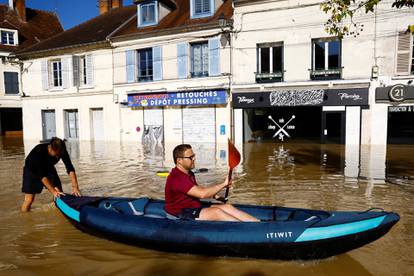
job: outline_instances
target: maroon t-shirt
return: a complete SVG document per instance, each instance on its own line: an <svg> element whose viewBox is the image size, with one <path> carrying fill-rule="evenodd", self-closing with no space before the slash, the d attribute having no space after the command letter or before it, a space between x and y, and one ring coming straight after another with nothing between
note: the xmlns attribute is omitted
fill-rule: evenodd
<svg viewBox="0 0 414 276"><path fill-rule="evenodd" d="M166 182L165 191L165 211L170 214L177 216L185 208L200 208L201 204L198 198L192 197L186 194L193 186L197 185L196 180L194 174L190 171L188 175L177 168L173 168L169 174Z"/></svg>

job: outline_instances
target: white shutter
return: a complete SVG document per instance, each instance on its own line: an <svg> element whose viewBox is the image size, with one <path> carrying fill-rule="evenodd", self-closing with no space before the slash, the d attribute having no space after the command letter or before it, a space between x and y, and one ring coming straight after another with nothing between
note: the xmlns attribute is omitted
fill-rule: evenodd
<svg viewBox="0 0 414 276"><path fill-rule="evenodd" d="M89 86L93 86L93 58L91 54L85 56L86 62L86 85Z"/></svg>
<svg viewBox="0 0 414 276"><path fill-rule="evenodd" d="M43 60L41 61L41 65L42 83L42 89L44 90L48 90L49 88L49 79L48 66L48 62L47 60Z"/></svg>
<svg viewBox="0 0 414 276"><path fill-rule="evenodd" d="M62 71L62 85L63 89L65 89L69 88L70 84L69 75L69 62L71 62L71 57L69 58L65 57L61 59Z"/></svg>
<svg viewBox="0 0 414 276"><path fill-rule="evenodd" d="M73 86L78 87L79 87L80 83L80 70L79 63L80 59L79 56L73 56L72 59L72 66L73 82Z"/></svg>
<svg viewBox="0 0 414 276"><path fill-rule="evenodd" d="M395 71L396 75L408 75L410 74L410 70L411 48L411 34L406 32L401 32L398 34L397 41L396 62L396 67Z"/></svg>

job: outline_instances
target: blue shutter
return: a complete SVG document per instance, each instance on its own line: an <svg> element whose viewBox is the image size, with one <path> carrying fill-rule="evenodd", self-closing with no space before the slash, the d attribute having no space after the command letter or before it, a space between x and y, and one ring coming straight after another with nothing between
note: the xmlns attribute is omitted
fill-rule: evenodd
<svg viewBox="0 0 414 276"><path fill-rule="evenodd" d="M41 63L42 82L42 89L44 90L48 90L49 88L49 82L48 65L48 61L46 60L42 60Z"/></svg>
<svg viewBox="0 0 414 276"><path fill-rule="evenodd" d="M153 47L152 51L153 59L153 80L155 81L162 80L162 47L160 46L156 46L158 47Z"/></svg>
<svg viewBox="0 0 414 276"><path fill-rule="evenodd" d="M209 53L209 76L216 76L220 75L220 57L219 53L220 49L220 42L218 38L213 38L208 41Z"/></svg>
<svg viewBox="0 0 414 276"><path fill-rule="evenodd" d="M187 78L188 74L188 68L187 70L188 64L188 44L186 43L180 43L178 44L177 45L177 54L178 74L178 78L182 79Z"/></svg>
<svg viewBox="0 0 414 276"><path fill-rule="evenodd" d="M135 61L136 63L135 54L135 50L130 50L126 51L126 73L127 81L128 83L132 83L136 81L135 72Z"/></svg>
<svg viewBox="0 0 414 276"><path fill-rule="evenodd" d="M91 54L85 56L86 62L86 85L91 86L93 86L93 59Z"/></svg>

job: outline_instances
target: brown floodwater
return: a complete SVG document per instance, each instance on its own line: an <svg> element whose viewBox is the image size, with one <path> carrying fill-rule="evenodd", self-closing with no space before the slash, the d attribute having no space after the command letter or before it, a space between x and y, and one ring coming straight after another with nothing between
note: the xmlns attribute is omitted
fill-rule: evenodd
<svg viewBox="0 0 414 276"><path fill-rule="evenodd" d="M325 260L305 261L288 261L222 257L210 257L160 252L127 245L96 237L77 230L54 207L51 196L45 191L37 197L31 213L23 214L18 211L22 200L21 187L22 168L25 156L36 143L15 138L0 138L0 274L9 275L102 275L128 274L143 275L328 275L414 275L414 214L413 209L414 187L414 145L398 145L346 148L342 145L325 145L310 143L280 144L272 143L248 143L236 146L242 151L242 163L236 168L230 202L236 203L258 204L336 210L365 210L374 206L399 213L402 219L382 238L361 248ZM81 190L84 195L97 195L163 198L165 179L157 176L155 171L168 169L172 166L171 151L173 145L162 148L144 148L137 143L111 143L73 142L67 145L77 172ZM226 174L226 155L225 146L201 145L195 147L197 168L208 168L208 172L197 174L198 182L207 184L222 180ZM65 190L70 192L70 180L65 174L64 165L59 163L58 168Z"/></svg>

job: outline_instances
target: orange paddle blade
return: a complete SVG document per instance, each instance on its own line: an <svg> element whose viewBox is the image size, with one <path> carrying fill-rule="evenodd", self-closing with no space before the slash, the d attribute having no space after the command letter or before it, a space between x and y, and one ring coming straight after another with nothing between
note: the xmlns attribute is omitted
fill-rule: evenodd
<svg viewBox="0 0 414 276"><path fill-rule="evenodd" d="M230 140L231 139L228 139L228 143L229 159L228 161L230 169L232 170L234 168L239 164L241 160L241 156L238 150L237 149Z"/></svg>

